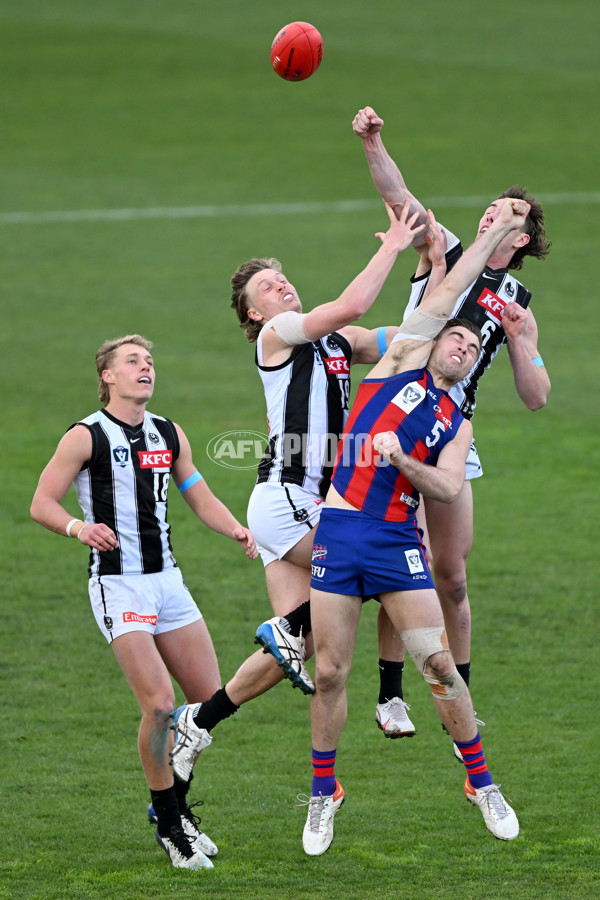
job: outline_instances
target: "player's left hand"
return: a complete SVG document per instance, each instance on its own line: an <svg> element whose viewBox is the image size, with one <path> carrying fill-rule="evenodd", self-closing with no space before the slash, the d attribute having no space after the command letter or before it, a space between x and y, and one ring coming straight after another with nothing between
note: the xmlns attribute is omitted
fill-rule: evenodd
<svg viewBox="0 0 600 900"><path fill-rule="evenodd" d="M241 525L234 529L233 538L246 550L246 556L250 559L254 559L258 557L258 552L255 540L249 530Z"/></svg>
<svg viewBox="0 0 600 900"><path fill-rule="evenodd" d="M428 212L429 226L424 236L426 242L428 246L428 253L429 261L432 266L441 265L445 265L445 256L447 249L447 240L446 233L442 227L438 224L432 211L429 208Z"/></svg>

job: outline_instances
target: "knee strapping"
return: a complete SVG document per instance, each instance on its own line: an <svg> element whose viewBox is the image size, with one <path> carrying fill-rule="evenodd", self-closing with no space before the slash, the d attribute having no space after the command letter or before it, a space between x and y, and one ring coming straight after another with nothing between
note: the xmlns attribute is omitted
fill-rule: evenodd
<svg viewBox="0 0 600 900"><path fill-rule="evenodd" d="M425 671L428 659L436 653L445 652L448 648L443 645L441 638L444 631L444 626L418 628L401 632L401 636L411 657L424 679L429 685L434 696L440 699L453 700L461 696L466 690L466 685L455 666L450 674L443 676L428 675Z"/></svg>
<svg viewBox="0 0 600 900"><path fill-rule="evenodd" d="M443 676L433 676L423 673L424 680L430 685L433 696L442 700L453 700L457 699L465 693L467 689L466 684L455 666L449 675Z"/></svg>

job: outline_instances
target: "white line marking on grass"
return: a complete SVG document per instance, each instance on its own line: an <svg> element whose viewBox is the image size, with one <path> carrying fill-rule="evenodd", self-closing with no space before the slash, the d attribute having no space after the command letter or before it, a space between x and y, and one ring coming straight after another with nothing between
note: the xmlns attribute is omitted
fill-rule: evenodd
<svg viewBox="0 0 600 900"><path fill-rule="evenodd" d="M357 200L236 205L211 205L176 207L161 207L51 211L12 212L0 213L0 225L117 221L184 219L271 216L286 214L307 214L337 212L355 212L381 207L381 200ZM424 198L423 203L430 208L467 208L484 206L489 200L489 196L444 196ZM537 194L540 201L546 205L593 204L600 203L600 192Z"/></svg>

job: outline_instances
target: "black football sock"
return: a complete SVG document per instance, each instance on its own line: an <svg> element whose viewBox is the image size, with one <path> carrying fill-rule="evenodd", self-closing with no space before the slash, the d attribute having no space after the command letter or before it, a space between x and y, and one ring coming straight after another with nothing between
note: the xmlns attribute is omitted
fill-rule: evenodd
<svg viewBox="0 0 600 900"><path fill-rule="evenodd" d="M188 808L187 796L193 777L193 772L188 781L181 781L176 777L174 787L177 798L180 815L186 812Z"/></svg>
<svg viewBox="0 0 600 900"><path fill-rule="evenodd" d="M287 623L289 627L289 633L297 637L302 633L303 638L312 630L310 611L310 602L306 601L282 618L283 623Z"/></svg>
<svg viewBox="0 0 600 900"><path fill-rule="evenodd" d="M240 708L233 703L227 694L225 687L216 691L209 700L201 705L193 720L197 727L205 729L210 732L219 722L235 713Z"/></svg>
<svg viewBox="0 0 600 900"><path fill-rule="evenodd" d="M158 828L158 832L161 837L169 837L172 826L181 827L181 818L177 795L174 786L169 788L161 790L150 790L154 810L157 817Z"/></svg>
<svg viewBox="0 0 600 900"><path fill-rule="evenodd" d="M396 697L403 699L402 679L404 666L404 662L390 661L379 658L380 687L378 703L384 703Z"/></svg>
<svg viewBox="0 0 600 900"><path fill-rule="evenodd" d="M466 684L469 688L470 674L470 662L466 662L468 663L456 664L456 668Z"/></svg>

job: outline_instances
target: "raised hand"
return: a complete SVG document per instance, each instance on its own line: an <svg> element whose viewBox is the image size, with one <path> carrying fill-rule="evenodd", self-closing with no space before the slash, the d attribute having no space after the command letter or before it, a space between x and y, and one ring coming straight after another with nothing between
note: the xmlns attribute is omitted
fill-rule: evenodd
<svg viewBox="0 0 600 900"><path fill-rule="evenodd" d="M354 119L352 125L354 133L359 137L363 138L380 132L384 124L384 120L379 117L371 107L366 107L359 110Z"/></svg>
<svg viewBox="0 0 600 900"><path fill-rule="evenodd" d="M496 202L502 203L499 214L496 220L503 225L509 225L513 228L518 228L524 226L526 218L530 210L530 204L523 200L515 198L508 197Z"/></svg>
<svg viewBox="0 0 600 900"><path fill-rule="evenodd" d="M385 205L390 221L390 227L387 232L377 232L375 236L379 238L384 244L392 244L400 252L409 247L417 236L424 234L428 226L427 224L418 224L418 220L421 212L417 210L410 215L411 201L407 200L404 204L400 217L397 219L392 207L387 202Z"/></svg>

